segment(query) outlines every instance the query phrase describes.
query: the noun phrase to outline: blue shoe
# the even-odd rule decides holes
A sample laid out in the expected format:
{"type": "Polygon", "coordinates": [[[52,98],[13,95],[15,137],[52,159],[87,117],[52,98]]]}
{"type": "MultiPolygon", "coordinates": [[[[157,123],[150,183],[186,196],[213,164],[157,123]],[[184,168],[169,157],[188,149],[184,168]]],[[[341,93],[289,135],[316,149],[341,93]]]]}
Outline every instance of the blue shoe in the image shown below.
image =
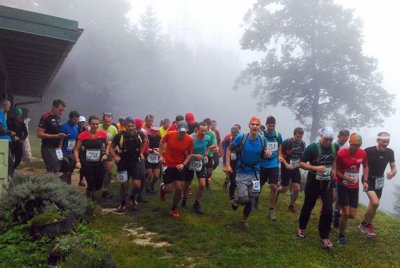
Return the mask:
{"type": "Polygon", "coordinates": [[[347,244],[346,243],[346,238],[344,236],[340,236],[342,237],[339,237],[338,242],[338,244],[343,245],[347,244]]]}

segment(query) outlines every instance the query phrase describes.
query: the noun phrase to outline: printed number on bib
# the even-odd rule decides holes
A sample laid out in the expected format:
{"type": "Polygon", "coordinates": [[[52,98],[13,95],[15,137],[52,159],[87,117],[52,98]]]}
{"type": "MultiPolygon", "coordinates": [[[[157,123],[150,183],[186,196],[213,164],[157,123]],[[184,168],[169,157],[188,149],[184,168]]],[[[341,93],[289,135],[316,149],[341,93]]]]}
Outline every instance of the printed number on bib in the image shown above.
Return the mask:
{"type": "Polygon", "coordinates": [[[326,170],[323,174],[319,173],[316,174],[316,179],[319,180],[329,180],[331,179],[331,175],[332,167],[330,166],[326,166],[326,170]]]}
{"type": "Polygon", "coordinates": [[[59,161],[63,160],[63,153],[61,149],[62,148],[56,148],[55,150],[57,157],[59,161]]]}
{"type": "Polygon", "coordinates": [[[343,184],[347,185],[351,185],[356,184],[359,180],[359,173],[357,172],[345,172],[344,176],[350,177],[355,180],[354,182],[350,182],[345,180],[343,180],[343,184]]]}
{"type": "Polygon", "coordinates": [[[278,142],[267,142],[267,149],[271,150],[272,152],[277,151],[278,147],[278,142]]]}
{"type": "Polygon", "coordinates": [[[117,173],[117,179],[120,180],[118,181],[122,183],[127,182],[128,178],[128,174],[126,170],[122,171],[121,171],[117,173]]]}
{"type": "Polygon", "coordinates": [[[235,152],[232,152],[231,155],[231,160],[233,161],[237,159],[237,156],[235,152]]]}
{"type": "Polygon", "coordinates": [[[77,141],[73,140],[68,140],[67,146],[67,150],[70,151],[72,151],[75,145],[75,142],[77,141]]]}
{"type": "Polygon", "coordinates": [[[87,149],[86,152],[86,160],[89,162],[96,162],[100,161],[100,155],[101,157],[100,149],[87,149]]]}
{"type": "Polygon", "coordinates": [[[256,178],[253,178],[252,181],[252,192],[257,193],[259,193],[261,188],[260,185],[260,180],[256,178]]]}
{"type": "Polygon", "coordinates": [[[299,166],[299,161],[301,160],[297,159],[290,159],[290,166],[294,168],[298,168],[299,166]]]}
{"type": "Polygon", "coordinates": [[[203,165],[201,160],[194,160],[192,159],[189,165],[189,170],[196,171],[201,171],[202,167],[202,165],[203,165]]]}
{"type": "Polygon", "coordinates": [[[150,153],[148,156],[147,161],[148,159],[148,163],[154,164],[159,163],[159,155],[154,153],[150,153]]]}
{"type": "Polygon", "coordinates": [[[384,186],[384,179],[386,178],[382,177],[378,177],[380,178],[376,178],[375,183],[375,190],[379,190],[383,188],[384,186]]]}

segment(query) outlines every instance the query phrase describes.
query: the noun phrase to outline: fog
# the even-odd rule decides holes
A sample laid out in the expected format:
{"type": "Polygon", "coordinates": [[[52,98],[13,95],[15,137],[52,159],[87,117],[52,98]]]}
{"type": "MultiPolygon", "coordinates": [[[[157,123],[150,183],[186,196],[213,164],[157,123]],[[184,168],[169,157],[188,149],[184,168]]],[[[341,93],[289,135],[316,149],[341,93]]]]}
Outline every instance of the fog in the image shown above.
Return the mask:
{"type": "MultiPolygon", "coordinates": [[[[268,114],[273,114],[277,120],[277,130],[281,132],[284,138],[291,136],[293,128],[301,126],[289,109],[282,107],[268,107],[261,111],[257,110],[257,99],[253,97],[253,88],[242,87],[237,90],[232,89],[235,79],[248,63],[259,58],[261,54],[241,49],[239,41],[243,34],[243,17],[255,1],[231,0],[168,0],[130,0],[81,0],[59,1],[48,0],[10,1],[0,0],[0,4],[79,21],[79,27],[85,30],[48,90],[43,103],[28,106],[35,127],[41,114],[49,110],[53,99],[60,98],[66,101],[68,107],[63,120],[69,111],[77,110],[84,115],[96,114],[101,115],[103,111],[113,112],[116,118],[124,116],[143,117],[147,114],[154,114],[157,123],[164,118],[174,119],[177,114],[194,113],[197,121],[209,117],[218,121],[218,128],[224,135],[235,122],[245,127],[251,115],[259,115],[263,122],[268,114]],[[147,15],[148,29],[144,28],[143,18],[147,15]]],[[[396,72],[400,69],[400,39],[397,34],[400,23],[397,12],[400,8],[400,2],[393,0],[372,1],[350,0],[336,0],[345,7],[354,9],[354,14],[363,21],[364,53],[378,59],[378,70],[383,73],[383,86],[389,93],[397,93],[400,86],[400,78],[396,72]]],[[[374,146],[376,133],[384,129],[389,131],[394,138],[399,131],[400,116],[398,110],[392,117],[387,118],[383,126],[359,129],[364,139],[363,147],[374,146]]],[[[382,201],[385,210],[392,211],[394,184],[399,185],[399,175],[386,184],[382,201]]],[[[389,146],[395,150],[396,160],[399,156],[399,142],[393,138],[389,146]]],[[[396,98],[394,107],[399,107],[399,99],[396,98]]],[[[361,199],[365,202],[365,194],[360,194],[361,199]]]]}

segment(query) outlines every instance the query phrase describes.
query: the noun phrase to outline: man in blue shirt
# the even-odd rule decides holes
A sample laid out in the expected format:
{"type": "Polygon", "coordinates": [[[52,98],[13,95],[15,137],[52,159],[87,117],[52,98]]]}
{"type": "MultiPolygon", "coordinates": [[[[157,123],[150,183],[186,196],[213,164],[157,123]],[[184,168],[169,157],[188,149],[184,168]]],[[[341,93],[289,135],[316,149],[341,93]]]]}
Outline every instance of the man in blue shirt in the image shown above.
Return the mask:
{"type": "MultiPolygon", "coordinates": [[[[12,139],[18,139],[18,137],[16,137],[16,133],[8,129],[7,121],[6,117],[6,113],[10,110],[11,104],[8,100],[4,99],[0,100],[0,140],[6,140],[9,142],[9,146],[11,146],[12,139]]],[[[9,167],[8,174],[11,175],[13,171],[13,157],[11,153],[11,150],[9,150],[9,167]]]]}
{"type": "Polygon", "coordinates": [[[246,228],[249,227],[247,220],[252,210],[254,201],[260,192],[260,178],[259,180],[260,164],[262,158],[266,157],[266,139],[258,134],[260,127],[260,120],[258,117],[252,116],[249,122],[249,126],[250,132],[247,134],[239,134],[233,141],[226,155],[225,171],[229,174],[234,173],[230,163],[232,152],[237,153],[236,175],[235,182],[236,180],[237,194],[237,203],[245,206],[243,212],[243,218],[241,225],[246,228]]]}
{"type": "Polygon", "coordinates": [[[61,133],[66,134],[66,137],[59,142],[61,146],[63,154],[63,162],[61,168],[61,172],[63,172],[61,179],[71,185],[71,178],[73,171],[75,167],[75,163],[73,160],[73,151],[79,132],[77,123],[78,123],[80,115],[77,111],[71,111],[69,114],[69,120],[61,126],[61,133]]]}

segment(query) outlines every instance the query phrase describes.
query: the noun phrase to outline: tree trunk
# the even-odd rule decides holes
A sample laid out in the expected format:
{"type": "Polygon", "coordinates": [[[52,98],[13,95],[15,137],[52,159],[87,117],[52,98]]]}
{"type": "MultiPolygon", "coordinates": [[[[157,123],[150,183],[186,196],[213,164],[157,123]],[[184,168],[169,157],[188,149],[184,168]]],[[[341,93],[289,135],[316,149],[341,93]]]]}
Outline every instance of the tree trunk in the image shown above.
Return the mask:
{"type": "Polygon", "coordinates": [[[320,93],[320,89],[317,89],[317,91],[314,97],[311,109],[312,109],[312,114],[311,118],[312,120],[311,127],[310,132],[311,130],[310,139],[310,143],[314,142],[317,137],[318,133],[318,131],[321,127],[320,117],[319,110],[319,103],[320,93]]]}

